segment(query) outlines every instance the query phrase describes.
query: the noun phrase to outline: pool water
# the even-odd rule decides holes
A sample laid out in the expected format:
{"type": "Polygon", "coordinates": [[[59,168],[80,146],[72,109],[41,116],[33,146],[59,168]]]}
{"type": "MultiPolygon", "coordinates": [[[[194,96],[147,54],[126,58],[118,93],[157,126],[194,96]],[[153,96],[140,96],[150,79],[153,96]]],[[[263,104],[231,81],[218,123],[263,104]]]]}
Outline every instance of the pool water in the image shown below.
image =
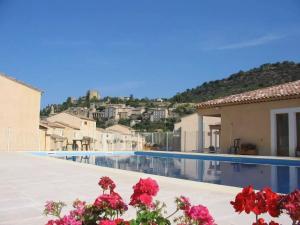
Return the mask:
{"type": "Polygon", "coordinates": [[[249,185],[253,185],[257,190],[267,186],[278,192],[287,193],[297,188],[300,188],[300,166],[298,161],[289,163],[288,162],[278,163],[254,163],[249,160],[251,164],[244,160],[240,162],[236,160],[222,160],[217,157],[213,160],[204,157],[176,157],[171,155],[139,154],[99,154],[81,154],[76,156],[66,155],[54,155],[53,157],[84,163],[92,164],[100,166],[145,173],[196,181],[232,186],[239,187],[243,187],[249,185]]]}

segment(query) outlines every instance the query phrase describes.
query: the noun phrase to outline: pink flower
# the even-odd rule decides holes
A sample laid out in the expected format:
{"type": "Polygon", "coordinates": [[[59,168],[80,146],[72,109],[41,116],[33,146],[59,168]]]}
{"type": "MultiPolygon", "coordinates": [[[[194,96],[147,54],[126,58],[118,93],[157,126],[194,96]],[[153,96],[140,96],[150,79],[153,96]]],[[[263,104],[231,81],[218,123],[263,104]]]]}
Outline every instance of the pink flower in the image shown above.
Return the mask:
{"type": "Polygon", "coordinates": [[[195,206],[192,206],[188,212],[187,211],[187,216],[192,219],[199,222],[199,224],[204,225],[214,225],[214,220],[212,216],[210,214],[208,210],[205,206],[199,205],[195,206]]]}
{"type": "Polygon", "coordinates": [[[54,201],[47,201],[44,207],[45,207],[45,213],[49,214],[53,213],[56,209],[56,205],[54,201]]]}
{"type": "Polygon", "coordinates": [[[73,202],[73,207],[76,209],[72,211],[69,213],[75,217],[76,216],[81,216],[83,215],[85,211],[86,203],[82,201],[78,200],[77,200],[73,202]]]}
{"type": "Polygon", "coordinates": [[[52,220],[48,221],[46,225],[82,225],[82,222],[81,221],[77,221],[76,219],[69,215],[70,216],[64,216],[63,218],[55,220],[52,220]]]}
{"type": "Polygon", "coordinates": [[[117,225],[117,223],[115,221],[111,220],[102,220],[97,224],[102,225],[117,225]]]}

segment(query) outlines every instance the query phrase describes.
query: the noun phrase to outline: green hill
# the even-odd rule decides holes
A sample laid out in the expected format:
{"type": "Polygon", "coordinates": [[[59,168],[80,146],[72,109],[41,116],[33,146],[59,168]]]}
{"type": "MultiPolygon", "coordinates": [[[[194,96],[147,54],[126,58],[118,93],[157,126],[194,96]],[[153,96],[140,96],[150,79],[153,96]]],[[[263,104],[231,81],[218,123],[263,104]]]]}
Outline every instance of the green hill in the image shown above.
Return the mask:
{"type": "Polygon", "coordinates": [[[264,64],[257,68],[252,69],[247,71],[241,71],[237,73],[231,75],[227,78],[221,80],[217,80],[203,83],[203,84],[195,88],[189,89],[181,93],[177,93],[175,96],[170,99],[173,102],[200,102],[243,92],[257,89],[271,86],[288,82],[294,81],[300,79],[300,63],[297,63],[286,61],[280,63],[264,64]]]}

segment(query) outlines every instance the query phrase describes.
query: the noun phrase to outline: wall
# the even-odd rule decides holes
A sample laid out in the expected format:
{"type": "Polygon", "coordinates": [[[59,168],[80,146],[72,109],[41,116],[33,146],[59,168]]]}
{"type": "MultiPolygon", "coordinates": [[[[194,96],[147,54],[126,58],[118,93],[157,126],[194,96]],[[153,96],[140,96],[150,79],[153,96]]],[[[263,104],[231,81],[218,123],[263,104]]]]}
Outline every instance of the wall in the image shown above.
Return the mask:
{"type": "Polygon", "coordinates": [[[40,108],[41,92],[30,88],[0,75],[0,151],[7,150],[11,151],[22,150],[38,150],[40,144],[39,139],[39,118],[40,108]]]}
{"type": "Polygon", "coordinates": [[[241,143],[249,143],[256,144],[259,151],[259,155],[271,155],[271,142],[270,113],[272,109],[276,109],[292,107],[300,107],[300,99],[291,99],[289,100],[285,100],[269,102],[247,104],[227,106],[208,109],[199,109],[198,112],[202,115],[212,115],[221,114],[221,128],[220,145],[222,153],[227,153],[229,148],[233,145],[233,140],[237,138],[241,138],[241,143]]]}
{"type": "Polygon", "coordinates": [[[175,130],[181,129],[181,151],[186,151],[203,150],[202,147],[207,148],[210,146],[209,125],[213,125],[219,123],[221,119],[217,117],[202,117],[202,119],[198,113],[195,113],[182,118],[181,117],[181,122],[175,124],[174,129],[175,130]]]}

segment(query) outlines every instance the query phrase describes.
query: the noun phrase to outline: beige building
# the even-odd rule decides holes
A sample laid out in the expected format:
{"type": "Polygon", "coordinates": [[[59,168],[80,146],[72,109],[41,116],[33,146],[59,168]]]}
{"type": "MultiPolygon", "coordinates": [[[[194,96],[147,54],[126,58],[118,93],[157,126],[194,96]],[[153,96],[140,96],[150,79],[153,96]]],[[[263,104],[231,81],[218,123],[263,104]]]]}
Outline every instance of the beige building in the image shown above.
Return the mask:
{"type": "Polygon", "coordinates": [[[39,150],[39,124],[40,104],[42,92],[38,89],[31,86],[6,75],[0,73],[0,108],[1,106],[0,115],[0,151],[36,150],[39,150]]]}
{"type": "Polygon", "coordinates": [[[259,155],[266,155],[295,156],[300,149],[300,80],[297,81],[271,87],[243,93],[201,103],[197,107],[199,114],[205,116],[217,117],[221,118],[220,148],[223,153],[228,153],[234,144],[239,145],[237,150],[244,151],[243,146],[251,146],[256,150],[259,155]]]}
{"type": "Polygon", "coordinates": [[[93,148],[95,139],[96,139],[96,123],[97,122],[92,119],[85,117],[84,117],[77,115],[73,115],[65,111],[48,117],[46,121],[53,123],[58,124],[65,127],[63,135],[66,139],[67,143],[65,147],[66,149],[70,150],[70,148],[74,150],[74,145],[76,145],[77,146],[79,150],[87,149],[90,150],[93,148]]]}
{"type": "Polygon", "coordinates": [[[216,128],[220,126],[221,119],[216,117],[211,117],[201,116],[197,113],[195,113],[181,118],[181,122],[179,122],[174,125],[174,131],[180,133],[181,139],[181,151],[187,151],[185,152],[194,151],[208,151],[209,146],[213,146],[217,151],[219,148],[219,132],[216,128]]]}
{"type": "Polygon", "coordinates": [[[66,142],[67,138],[64,136],[66,132],[66,127],[61,124],[57,123],[53,123],[46,121],[41,121],[39,126],[40,132],[40,150],[52,151],[57,150],[62,150],[66,146],[66,142]]]}
{"type": "Polygon", "coordinates": [[[96,128],[96,122],[88,118],[79,116],[72,115],[67,112],[62,112],[47,118],[47,121],[41,121],[40,128],[41,136],[40,141],[43,150],[51,151],[56,150],[76,150],[80,151],[84,150],[103,151],[131,151],[144,149],[143,148],[145,141],[141,135],[137,134],[129,127],[121,125],[114,125],[106,129],[96,128]]]}

